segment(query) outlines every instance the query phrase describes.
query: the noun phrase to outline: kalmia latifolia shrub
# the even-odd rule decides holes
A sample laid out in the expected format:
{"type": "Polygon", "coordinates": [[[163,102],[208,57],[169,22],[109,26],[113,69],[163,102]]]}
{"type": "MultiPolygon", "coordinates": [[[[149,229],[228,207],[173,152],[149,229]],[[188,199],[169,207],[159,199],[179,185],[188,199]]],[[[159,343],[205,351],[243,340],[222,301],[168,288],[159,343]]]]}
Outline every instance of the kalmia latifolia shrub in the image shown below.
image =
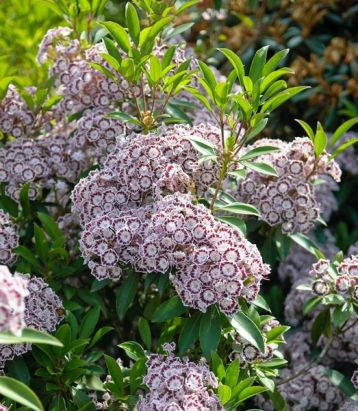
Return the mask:
{"type": "MultiPolygon", "coordinates": [[[[197,39],[190,40],[197,30],[190,20],[197,15],[196,2],[137,1],[124,4],[102,0],[80,1],[47,2],[60,21],[39,39],[38,55],[30,57],[38,75],[37,81],[14,75],[13,69],[0,82],[0,265],[0,409],[45,411],[112,410],[155,411],[231,411],[251,409],[286,411],[348,411],[358,400],[358,283],[357,230],[340,221],[342,204],[349,204],[344,211],[356,225],[357,217],[349,186],[357,171],[355,117],[325,131],[319,121],[316,126],[297,119],[298,136],[294,138],[276,130],[293,130],[277,117],[281,106],[291,101],[290,110],[310,92],[285,64],[289,51],[280,46],[259,48],[244,57],[224,45],[206,56],[201,41],[208,28],[204,25],[197,39]]],[[[202,19],[225,21],[226,11],[206,10],[202,19]]],[[[211,43],[223,27],[212,28],[211,43]]]]}

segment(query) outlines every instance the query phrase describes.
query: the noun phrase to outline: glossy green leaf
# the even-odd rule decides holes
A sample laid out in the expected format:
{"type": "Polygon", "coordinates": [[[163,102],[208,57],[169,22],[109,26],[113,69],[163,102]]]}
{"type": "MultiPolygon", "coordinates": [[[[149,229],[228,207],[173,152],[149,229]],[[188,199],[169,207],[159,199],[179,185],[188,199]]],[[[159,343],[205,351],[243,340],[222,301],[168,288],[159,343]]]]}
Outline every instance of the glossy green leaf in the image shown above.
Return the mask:
{"type": "Polygon", "coordinates": [[[174,318],[180,316],[185,313],[187,309],[182,303],[180,297],[176,296],[161,304],[155,311],[152,317],[152,322],[163,322],[174,318]]]}
{"type": "Polygon", "coordinates": [[[221,404],[224,405],[230,400],[231,396],[231,389],[230,387],[226,385],[220,384],[218,388],[218,396],[221,404]]]}
{"type": "Polygon", "coordinates": [[[280,63],[287,55],[289,53],[289,49],[283,49],[274,54],[267,62],[264,66],[262,74],[264,75],[262,76],[266,76],[276,69],[276,68],[280,63]]]}
{"type": "Polygon", "coordinates": [[[267,52],[269,47],[265,46],[256,51],[256,52],[252,61],[249,72],[249,76],[252,80],[254,82],[258,81],[260,77],[262,77],[263,70],[265,65],[266,61],[267,52]]]}
{"type": "Polygon", "coordinates": [[[29,328],[25,328],[22,332],[21,336],[16,336],[11,333],[7,332],[0,332],[0,344],[17,344],[24,343],[43,344],[61,347],[64,345],[56,338],[44,332],[43,332],[29,328]]]}
{"type": "Polygon", "coordinates": [[[354,118],[346,121],[341,125],[339,126],[330,139],[330,146],[334,146],[340,139],[342,137],[343,137],[346,132],[355,125],[358,124],[358,118],[354,118]]]}
{"type": "Polygon", "coordinates": [[[188,349],[195,343],[199,336],[199,327],[202,314],[198,312],[186,319],[183,327],[180,332],[178,343],[179,353],[181,356],[185,354],[188,349]]]}
{"type": "Polygon", "coordinates": [[[126,314],[130,306],[134,300],[138,287],[139,277],[138,273],[131,270],[127,277],[123,282],[120,288],[116,298],[116,308],[117,314],[120,320],[122,320],[126,314]]]}
{"type": "Polygon", "coordinates": [[[144,343],[147,349],[149,350],[151,349],[152,341],[152,337],[150,327],[148,322],[144,317],[140,317],[138,321],[138,330],[142,340],[144,343]]]}
{"type": "Polygon", "coordinates": [[[130,48],[130,43],[127,32],[126,31],[122,26],[117,23],[109,21],[101,24],[109,31],[109,32],[124,52],[128,53],[130,48]]]}
{"type": "Polygon", "coordinates": [[[204,355],[208,358],[211,357],[212,352],[216,351],[220,340],[221,332],[221,321],[220,314],[215,306],[210,306],[207,310],[202,316],[200,321],[199,334],[200,346],[204,355]]]}
{"type": "Polygon", "coordinates": [[[4,376],[0,376],[0,394],[7,398],[27,407],[31,410],[40,411],[44,411],[44,408],[40,400],[36,394],[28,387],[24,384],[12,378],[4,376]]]}
{"type": "Polygon", "coordinates": [[[250,169],[265,175],[268,175],[277,177],[277,173],[275,169],[270,165],[266,163],[260,162],[242,162],[243,165],[250,169]]]}
{"type": "Polygon", "coordinates": [[[82,320],[79,331],[79,338],[81,339],[85,339],[91,336],[95,329],[97,325],[99,319],[100,313],[100,307],[96,306],[89,310],[82,320]]]}
{"type": "Polygon", "coordinates": [[[240,160],[249,160],[253,158],[255,158],[259,156],[269,154],[280,151],[280,148],[272,146],[260,146],[249,151],[240,157],[240,160]]]}
{"type": "Polygon", "coordinates": [[[134,43],[134,44],[138,45],[139,43],[140,28],[140,24],[138,16],[136,9],[132,4],[128,2],[126,5],[125,10],[125,14],[126,22],[130,36],[134,43]]]}
{"type": "Polygon", "coordinates": [[[260,214],[259,210],[255,207],[251,205],[243,203],[236,202],[231,204],[218,207],[218,209],[222,211],[226,211],[232,213],[247,215],[251,215],[260,216],[260,214]]]}
{"type": "Polygon", "coordinates": [[[138,343],[134,341],[129,341],[118,345],[118,347],[122,348],[126,353],[128,357],[136,361],[140,359],[145,357],[145,352],[142,346],[138,343]]]}
{"type": "Polygon", "coordinates": [[[297,119],[294,120],[298,123],[299,123],[306,133],[309,138],[310,138],[313,143],[315,139],[315,134],[313,130],[305,121],[297,119]]]}
{"type": "Polygon", "coordinates": [[[236,72],[240,85],[244,85],[244,79],[245,73],[244,66],[239,56],[231,50],[226,48],[220,48],[219,51],[225,55],[232,65],[234,69],[236,72]]]}
{"type": "Polygon", "coordinates": [[[260,331],[254,322],[245,314],[241,311],[238,311],[231,319],[230,317],[230,322],[232,326],[238,333],[238,334],[244,338],[252,344],[262,352],[266,351],[265,350],[265,345],[263,337],[260,331]]]}

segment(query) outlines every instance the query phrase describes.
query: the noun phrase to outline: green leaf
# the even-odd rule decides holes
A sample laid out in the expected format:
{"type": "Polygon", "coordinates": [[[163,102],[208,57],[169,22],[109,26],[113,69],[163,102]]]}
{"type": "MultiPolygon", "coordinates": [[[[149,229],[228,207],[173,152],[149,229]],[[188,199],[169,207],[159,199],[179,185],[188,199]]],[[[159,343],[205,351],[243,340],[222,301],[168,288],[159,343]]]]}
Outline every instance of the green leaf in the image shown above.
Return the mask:
{"type": "Polygon", "coordinates": [[[89,346],[89,348],[93,347],[95,344],[107,334],[113,330],[114,328],[110,326],[105,326],[96,331],[96,332],[89,346]]]}
{"type": "Polygon", "coordinates": [[[218,207],[219,210],[226,211],[232,213],[248,215],[251,215],[260,216],[260,213],[257,208],[251,205],[243,203],[236,202],[231,204],[218,207]]]}
{"type": "Polygon", "coordinates": [[[122,321],[127,312],[130,305],[133,301],[135,297],[138,287],[139,277],[138,273],[131,270],[126,278],[123,282],[120,288],[116,298],[116,308],[117,314],[122,321]]]}
{"type": "Polygon", "coordinates": [[[263,69],[262,73],[265,77],[273,71],[287,55],[289,53],[289,49],[283,49],[276,53],[268,60],[263,69]]]}
{"type": "Polygon", "coordinates": [[[225,55],[232,65],[236,72],[240,85],[243,86],[244,84],[244,77],[245,75],[244,66],[239,56],[235,54],[232,50],[225,48],[220,48],[219,51],[225,55]]]}
{"type": "Polygon", "coordinates": [[[352,127],[357,124],[358,124],[358,118],[354,118],[346,121],[340,126],[339,126],[330,139],[330,146],[334,146],[345,133],[352,127]]]}
{"type": "Polygon", "coordinates": [[[297,119],[294,120],[299,123],[306,133],[309,138],[310,138],[313,143],[315,139],[315,135],[313,130],[305,121],[297,119]]]}
{"type": "Polygon", "coordinates": [[[117,23],[109,21],[110,22],[105,22],[101,24],[109,31],[109,32],[124,52],[128,53],[130,48],[130,42],[127,33],[123,27],[117,23]]]}
{"type": "Polygon", "coordinates": [[[328,307],[318,314],[313,323],[311,330],[311,334],[312,342],[313,346],[316,346],[319,339],[322,334],[328,335],[330,328],[330,311],[329,307],[328,307]]]}
{"type": "Polygon", "coordinates": [[[209,87],[212,93],[214,93],[217,83],[216,79],[210,68],[203,62],[199,60],[198,61],[199,68],[202,74],[204,79],[209,87]]]}
{"type": "Polygon", "coordinates": [[[236,386],[239,378],[240,372],[240,362],[238,358],[236,358],[233,362],[232,361],[226,370],[225,380],[225,384],[229,386],[232,389],[236,386]]]}
{"type": "Polygon", "coordinates": [[[216,146],[212,143],[202,138],[195,136],[193,136],[188,138],[192,144],[195,149],[201,153],[201,154],[206,156],[211,155],[215,155],[216,151],[216,146]]]}
{"type": "Polygon", "coordinates": [[[197,312],[185,320],[184,326],[182,328],[179,336],[178,345],[179,351],[179,355],[184,355],[187,350],[195,343],[199,336],[199,326],[202,313],[197,312]]]}
{"type": "Polygon", "coordinates": [[[44,332],[42,332],[29,328],[25,328],[22,332],[21,336],[16,336],[11,333],[7,332],[0,332],[0,344],[15,344],[26,343],[43,344],[55,346],[59,347],[63,347],[63,344],[56,338],[44,332]]]}
{"type": "Polygon", "coordinates": [[[254,305],[263,309],[268,312],[271,312],[271,310],[268,304],[265,299],[262,295],[258,294],[256,298],[253,302],[254,305]]]}
{"type": "Polygon", "coordinates": [[[144,317],[140,317],[138,323],[138,330],[142,340],[144,343],[147,349],[150,350],[151,348],[152,343],[152,339],[150,327],[148,322],[144,317]]]}
{"type": "Polygon", "coordinates": [[[308,301],[306,301],[303,307],[303,314],[306,315],[308,314],[321,303],[322,299],[322,297],[318,296],[310,298],[308,301]]]}
{"type": "Polygon", "coordinates": [[[246,224],[243,220],[238,218],[234,216],[216,216],[217,219],[224,222],[229,225],[237,229],[238,229],[245,237],[247,233],[246,224]]]}
{"type": "Polygon", "coordinates": [[[351,139],[350,139],[341,145],[335,150],[330,158],[334,158],[346,150],[346,149],[355,144],[358,142],[358,138],[353,138],[351,139]]]}
{"type": "Polygon", "coordinates": [[[125,14],[126,22],[130,36],[136,46],[139,44],[140,29],[140,24],[138,16],[136,9],[131,3],[127,3],[125,9],[125,14]]]}
{"type": "Polygon", "coordinates": [[[280,325],[276,327],[275,327],[266,333],[267,343],[269,343],[275,340],[280,339],[281,339],[282,335],[290,329],[290,326],[280,325]]]}
{"type": "Polygon", "coordinates": [[[345,394],[349,397],[356,397],[358,393],[358,390],[357,390],[349,379],[339,372],[335,370],[326,368],[324,372],[324,376],[325,374],[333,384],[341,390],[345,394]]]}
{"type": "Polygon", "coordinates": [[[248,134],[247,137],[247,141],[251,140],[251,139],[257,135],[265,128],[268,121],[268,118],[264,118],[258,122],[251,130],[248,134]]]}
{"type": "Polygon", "coordinates": [[[107,115],[107,116],[111,118],[114,118],[118,120],[123,120],[121,121],[132,123],[137,125],[141,125],[140,121],[135,117],[123,112],[112,112],[107,115]]]}
{"type": "Polygon", "coordinates": [[[260,331],[254,322],[241,311],[238,311],[229,321],[232,326],[238,332],[240,336],[244,338],[252,344],[262,352],[266,351],[265,350],[265,345],[263,337],[260,331]]]}
{"type": "Polygon", "coordinates": [[[271,153],[280,151],[280,148],[272,146],[260,146],[249,151],[240,157],[240,161],[245,160],[243,161],[258,157],[259,156],[269,154],[271,153]]]}
{"type": "Polygon", "coordinates": [[[100,313],[100,308],[101,307],[97,306],[89,310],[82,320],[79,331],[79,338],[81,339],[85,339],[91,336],[95,329],[97,325],[99,319],[100,313]]]}
{"type": "Polygon", "coordinates": [[[138,343],[134,341],[129,341],[118,345],[118,347],[122,348],[126,353],[128,357],[136,361],[140,360],[140,359],[145,357],[145,352],[142,346],[138,343]]]}
{"type": "Polygon", "coordinates": [[[266,387],[258,386],[252,386],[246,388],[240,392],[238,398],[240,402],[243,402],[250,398],[259,394],[263,392],[267,391],[267,389],[266,387]]]}
{"type": "Polygon", "coordinates": [[[163,322],[174,318],[180,316],[186,312],[187,308],[183,305],[181,300],[179,296],[176,296],[161,304],[155,311],[152,317],[152,322],[163,322]]]}
{"type": "Polygon", "coordinates": [[[224,405],[230,400],[232,392],[230,387],[226,385],[220,384],[218,388],[218,396],[220,401],[222,405],[224,405]]]}
{"type": "Polygon", "coordinates": [[[201,348],[203,353],[207,358],[211,357],[212,352],[216,351],[218,345],[220,340],[221,332],[221,319],[218,310],[215,306],[210,306],[201,318],[199,330],[199,339],[201,348]]]}
{"type": "Polygon", "coordinates": [[[349,320],[349,319],[353,313],[353,306],[350,304],[346,303],[341,306],[337,307],[333,310],[332,317],[333,322],[336,327],[342,327],[345,322],[349,320]]]}
{"type": "Polygon", "coordinates": [[[123,394],[123,376],[122,371],[120,367],[115,359],[107,355],[104,355],[104,357],[108,371],[113,380],[114,383],[118,389],[119,394],[123,394]]]}
{"type": "Polygon", "coordinates": [[[281,394],[276,388],[274,392],[269,392],[268,394],[270,398],[274,405],[275,409],[276,410],[285,411],[289,411],[285,400],[281,394]]]}
{"type": "Polygon", "coordinates": [[[258,172],[265,175],[277,176],[277,172],[276,171],[271,165],[261,162],[242,162],[243,165],[250,169],[258,172]]]}
{"type": "MultiPolygon", "coordinates": [[[[261,93],[263,93],[268,89],[274,84],[277,84],[277,82],[279,78],[288,74],[292,74],[293,70],[289,68],[283,68],[269,74],[268,76],[263,79],[260,89],[261,93]]],[[[269,98],[268,94],[265,93],[265,99],[269,98]]],[[[283,83],[278,83],[278,84],[283,85],[283,83]]],[[[272,88],[271,91],[272,93],[272,88]]]]}
{"type": "Polygon", "coordinates": [[[40,400],[36,394],[28,387],[24,384],[12,378],[4,376],[0,376],[0,394],[7,398],[25,406],[32,410],[39,411],[44,411],[44,408],[40,400]]]}
{"type": "Polygon", "coordinates": [[[283,91],[267,100],[262,107],[261,112],[265,112],[267,111],[271,112],[288,100],[293,97],[297,94],[309,88],[308,86],[295,86],[297,87],[292,87],[284,91],[283,91]]]}
{"type": "Polygon", "coordinates": [[[19,256],[20,256],[24,259],[31,264],[31,266],[35,268],[36,270],[41,271],[41,266],[32,253],[29,249],[24,246],[18,246],[17,248],[16,246],[15,253],[19,256]]]}
{"type": "Polygon", "coordinates": [[[323,258],[325,258],[324,254],[322,253],[314,242],[302,233],[295,233],[293,234],[289,234],[289,237],[295,242],[303,248],[312,254],[318,259],[323,258]]]}
{"type": "Polygon", "coordinates": [[[325,149],[327,144],[327,136],[322,127],[319,121],[317,124],[317,128],[314,141],[314,149],[316,157],[319,157],[325,149]]]}
{"type": "Polygon", "coordinates": [[[254,82],[258,81],[260,77],[262,77],[263,70],[264,66],[265,66],[267,53],[269,46],[265,46],[256,51],[256,52],[252,61],[249,72],[249,76],[252,80],[254,82]]]}
{"type": "Polygon", "coordinates": [[[63,237],[63,233],[62,232],[59,228],[57,223],[56,223],[52,217],[47,214],[42,212],[38,212],[37,215],[41,222],[43,227],[47,233],[53,240],[57,240],[59,237],[63,237]]]}

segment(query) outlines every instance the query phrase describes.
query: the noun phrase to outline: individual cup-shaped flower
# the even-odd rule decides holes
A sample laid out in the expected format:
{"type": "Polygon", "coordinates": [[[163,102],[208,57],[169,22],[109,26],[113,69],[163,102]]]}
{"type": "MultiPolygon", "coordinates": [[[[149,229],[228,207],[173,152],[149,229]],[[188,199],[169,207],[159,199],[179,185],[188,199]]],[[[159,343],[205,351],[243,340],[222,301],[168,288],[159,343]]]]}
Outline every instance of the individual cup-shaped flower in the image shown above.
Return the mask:
{"type": "Polygon", "coordinates": [[[149,390],[146,395],[141,396],[137,404],[138,411],[159,410],[157,411],[202,410],[221,411],[223,408],[213,390],[218,387],[218,382],[216,378],[209,369],[204,360],[202,360],[197,364],[191,361],[186,357],[182,358],[176,357],[173,352],[175,345],[166,343],[163,347],[168,355],[155,354],[151,354],[147,362],[147,373],[143,381],[149,390]]]}
{"type": "Polygon", "coordinates": [[[6,266],[0,265],[0,281],[1,285],[0,296],[0,331],[9,331],[16,335],[21,335],[22,330],[26,327],[25,318],[25,299],[29,294],[27,287],[28,283],[27,280],[18,274],[12,275],[6,266]]]}
{"type": "Polygon", "coordinates": [[[323,296],[328,294],[330,290],[329,286],[325,281],[319,280],[317,280],[312,283],[312,289],[315,294],[319,296],[323,296]]]}

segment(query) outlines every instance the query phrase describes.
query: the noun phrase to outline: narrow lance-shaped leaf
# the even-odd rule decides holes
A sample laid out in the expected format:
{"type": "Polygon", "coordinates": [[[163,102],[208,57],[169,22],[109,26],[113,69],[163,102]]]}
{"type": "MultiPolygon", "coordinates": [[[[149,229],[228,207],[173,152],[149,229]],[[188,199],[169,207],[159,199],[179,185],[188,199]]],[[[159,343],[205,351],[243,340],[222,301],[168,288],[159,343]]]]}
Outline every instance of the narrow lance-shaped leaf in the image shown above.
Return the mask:
{"type": "Polygon", "coordinates": [[[312,140],[310,141],[314,142],[315,136],[313,129],[304,121],[303,120],[295,119],[296,122],[298,122],[307,134],[307,136],[312,140]]]}
{"type": "Polygon", "coordinates": [[[127,3],[126,5],[125,12],[126,21],[129,33],[133,42],[137,45],[139,44],[140,26],[140,24],[138,16],[136,9],[131,3],[127,3]]]}
{"type": "Polygon", "coordinates": [[[277,172],[276,171],[271,165],[261,162],[242,162],[243,165],[250,169],[265,175],[277,176],[277,172]]]}
{"type": "Polygon", "coordinates": [[[7,332],[0,332],[0,344],[18,344],[25,343],[42,344],[56,346],[61,347],[64,345],[58,339],[46,333],[35,330],[30,328],[25,328],[22,332],[21,336],[16,336],[11,333],[7,332]]]}
{"type": "Polygon", "coordinates": [[[237,202],[231,204],[218,207],[219,210],[225,211],[238,214],[260,216],[260,214],[259,210],[255,207],[249,204],[241,203],[237,202]]]}
{"type": "Polygon", "coordinates": [[[236,55],[232,50],[225,48],[220,48],[219,51],[225,55],[228,59],[232,65],[236,72],[240,85],[242,85],[243,87],[244,81],[245,72],[244,70],[244,66],[239,56],[236,55]]]}
{"type": "Polygon", "coordinates": [[[329,142],[330,146],[334,146],[345,133],[351,128],[355,125],[358,124],[358,118],[354,118],[346,121],[340,126],[337,129],[333,134],[329,142]]]}
{"type": "Polygon", "coordinates": [[[109,21],[110,22],[105,22],[101,24],[109,31],[109,32],[118,44],[122,49],[124,51],[128,54],[130,47],[130,42],[126,31],[122,26],[117,23],[109,21]]]}
{"type": "Polygon", "coordinates": [[[248,160],[259,156],[268,154],[280,151],[280,148],[272,146],[260,146],[249,151],[245,154],[240,157],[240,160],[248,160]]]}

